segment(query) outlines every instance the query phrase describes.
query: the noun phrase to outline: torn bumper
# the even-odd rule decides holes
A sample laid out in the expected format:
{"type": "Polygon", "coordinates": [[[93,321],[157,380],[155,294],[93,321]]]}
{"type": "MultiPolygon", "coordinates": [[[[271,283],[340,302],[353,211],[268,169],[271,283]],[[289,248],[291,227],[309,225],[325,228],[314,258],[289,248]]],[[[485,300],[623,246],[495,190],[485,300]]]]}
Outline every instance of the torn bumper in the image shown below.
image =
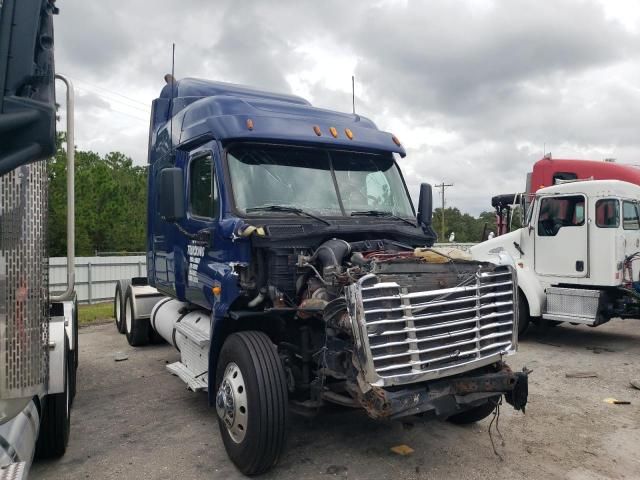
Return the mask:
{"type": "Polygon", "coordinates": [[[360,397],[360,402],[371,417],[395,419],[411,415],[424,414],[437,418],[445,418],[483,404],[504,394],[506,401],[516,409],[524,412],[528,395],[528,371],[514,372],[505,364],[501,364],[497,372],[451,378],[409,386],[397,389],[374,387],[360,397]]]}

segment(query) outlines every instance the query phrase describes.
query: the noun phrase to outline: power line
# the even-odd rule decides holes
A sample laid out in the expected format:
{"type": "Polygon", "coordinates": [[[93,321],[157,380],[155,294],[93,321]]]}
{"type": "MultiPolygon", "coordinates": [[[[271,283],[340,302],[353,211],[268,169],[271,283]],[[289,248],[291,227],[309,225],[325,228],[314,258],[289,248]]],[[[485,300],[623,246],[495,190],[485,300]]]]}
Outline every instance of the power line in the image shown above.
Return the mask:
{"type": "Polygon", "coordinates": [[[149,111],[149,107],[141,103],[136,104],[128,103],[129,102],[118,98],[114,98],[110,95],[114,94],[107,94],[94,89],[85,85],[80,84],[78,88],[81,90],[92,93],[102,98],[112,101],[120,103],[129,107],[146,111],[149,111]]]}
{"type": "MultiPolygon", "coordinates": [[[[110,89],[96,85],[76,77],[72,77],[73,80],[80,83],[79,88],[96,95],[108,102],[114,102],[120,106],[132,109],[150,115],[150,107],[145,103],[110,89]],[[107,94],[114,96],[116,96],[133,103],[133,104],[108,96],[107,94]],[[107,93],[106,94],[95,90],[96,89],[107,93]]],[[[121,114],[146,123],[149,121],[148,118],[142,118],[141,116],[115,109],[112,104],[110,106],[110,111],[121,114]]]]}
{"type": "Polygon", "coordinates": [[[445,241],[445,188],[455,186],[452,184],[445,184],[444,181],[440,184],[435,185],[435,187],[441,189],[441,202],[442,206],[441,211],[441,234],[442,236],[440,241],[443,242],[445,241]]]}
{"type": "Polygon", "coordinates": [[[135,103],[148,107],[146,103],[132,98],[115,91],[85,81],[76,77],[75,80],[81,83],[83,83],[91,87],[99,89],[112,94],[123,98],[135,103]]]}
{"type": "Polygon", "coordinates": [[[111,111],[117,113],[128,116],[132,118],[136,119],[147,124],[149,123],[149,119],[142,118],[132,114],[117,110],[116,110],[112,108],[111,111]]]}
{"type": "Polygon", "coordinates": [[[92,90],[82,85],[78,87],[80,91],[85,91],[91,93],[108,102],[116,103],[122,106],[133,109],[147,114],[151,113],[149,109],[145,109],[141,107],[132,105],[124,102],[120,100],[106,96],[99,92],[92,90]]]}
{"type": "Polygon", "coordinates": [[[123,111],[117,110],[112,107],[111,107],[109,111],[110,112],[116,113],[127,116],[140,121],[141,122],[143,122],[148,125],[149,119],[146,119],[123,111]]]}

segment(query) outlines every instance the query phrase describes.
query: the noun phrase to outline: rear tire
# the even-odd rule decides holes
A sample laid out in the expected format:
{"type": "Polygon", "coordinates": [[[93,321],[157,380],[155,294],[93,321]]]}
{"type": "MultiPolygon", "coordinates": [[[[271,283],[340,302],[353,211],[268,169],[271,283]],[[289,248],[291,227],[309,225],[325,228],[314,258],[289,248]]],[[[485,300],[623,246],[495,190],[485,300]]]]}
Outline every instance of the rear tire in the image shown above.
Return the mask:
{"type": "Polygon", "coordinates": [[[281,361],[275,347],[266,334],[256,331],[247,331],[233,334],[226,339],[220,354],[216,371],[216,408],[218,412],[219,428],[228,456],[240,471],[246,475],[256,475],[266,472],[276,464],[284,448],[288,425],[288,405],[286,379],[281,361]]]}
{"type": "Polygon", "coordinates": [[[156,345],[165,343],[165,339],[151,327],[149,329],[150,334],[149,332],[150,343],[156,345]]]}
{"type": "Polygon", "coordinates": [[[115,289],[114,300],[114,317],[117,330],[121,333],[126,333],[126,327],[124,321],[124,313],[125,307],[124,300],[124,296],[127,290],[131,283],[130,279],[120,279],[122,280],[117,280],[115,289]]]}
{"type": "Polygon", "coordinates": [[[518,293],[518,335],[519,337],[523,336],[529,326],[531,320],[528,302],[524,294],[520,290],[518,293]]]}
{"type": "Polygon", "coordinates": [[[73,360],[66,335],[65,334],[64,373],[64,392],[47,395],[44,399],[42,413],[42,420],[36,446],[35,456],[40,459],[55,458],[61,457],[65,453],[69,438],[70,428],[70,410],[71,406],[70,389],[70,375],[69,368],[72,366],[73,360]]]}
{"type": "Polygon", "coordinates": [[[149,319],[139,319],[134,316],[134,303],[131,284],[128,286],[124,298],[125,314],[123,318],[125,326],[125,333],[128,343],[132,346],[140,346],[147,345],[150,340],[150,331],[151,329],[149,319]]]}
{"type": "Polygon", "coordinates": [[[491,399],[484,404],[454,415],[447,418],[447,421],[457,425],[464,425],[477,422],[484,419],[490,415],[496,407],[497,400],[491,399]]]}

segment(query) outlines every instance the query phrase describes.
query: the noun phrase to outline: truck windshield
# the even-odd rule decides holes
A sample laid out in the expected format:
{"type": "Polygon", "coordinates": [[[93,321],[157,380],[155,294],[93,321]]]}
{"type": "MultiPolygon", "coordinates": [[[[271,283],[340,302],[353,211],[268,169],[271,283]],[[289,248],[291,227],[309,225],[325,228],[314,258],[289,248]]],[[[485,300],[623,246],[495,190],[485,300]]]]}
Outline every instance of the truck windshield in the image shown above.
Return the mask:
{"type": "MultiPolygon", "coordinates": [[[[236,207],[242,214],[260,207],[272,205],[297,208],[323,216],[348,216],[355,212],[384,212],[405,218],[412,218],[414,214],[398,169],[391,155],[372,154],[357,152],[334,151],[309,148],[254,145],[236,145],[228,151],[227,158],[236,207]]],[[[264,209],[259,214],[274,215],[282,214],[282,210],[264,209]]]]}

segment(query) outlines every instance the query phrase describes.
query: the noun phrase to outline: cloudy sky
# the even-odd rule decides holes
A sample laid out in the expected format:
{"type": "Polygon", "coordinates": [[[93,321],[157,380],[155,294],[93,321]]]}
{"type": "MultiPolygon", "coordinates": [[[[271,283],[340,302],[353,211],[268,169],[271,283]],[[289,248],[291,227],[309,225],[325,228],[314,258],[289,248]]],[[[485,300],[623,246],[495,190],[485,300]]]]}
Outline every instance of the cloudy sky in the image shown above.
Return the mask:
{"type": "Polygon", "coordinates": [[[77,147],[104,153],[119,149],[139,163],[146,163],[149,105],[163,87],[163,75],[170,71],[171,43],[176,42],[176,76],[215,79],[304,96],[318,107],[351,111],[351,75],[356,75],[356,110],[399,137],[409,151],[400,164],[414,196],[421,181],[454,183],[447,191],[447,204],[473,214],[490,209],[490,196],[524,190],[525,174],[545,150],[557,158],[616,158],[619,162],[640,164],[640,3],[621,0],[556,0],[547,2],[520,0],[430,0],[306,1],[184,0],[58,0],[61,13],[56,19],[56,48],[57,70],[72,77],[77,87],[76,140],[77,147]]]}

